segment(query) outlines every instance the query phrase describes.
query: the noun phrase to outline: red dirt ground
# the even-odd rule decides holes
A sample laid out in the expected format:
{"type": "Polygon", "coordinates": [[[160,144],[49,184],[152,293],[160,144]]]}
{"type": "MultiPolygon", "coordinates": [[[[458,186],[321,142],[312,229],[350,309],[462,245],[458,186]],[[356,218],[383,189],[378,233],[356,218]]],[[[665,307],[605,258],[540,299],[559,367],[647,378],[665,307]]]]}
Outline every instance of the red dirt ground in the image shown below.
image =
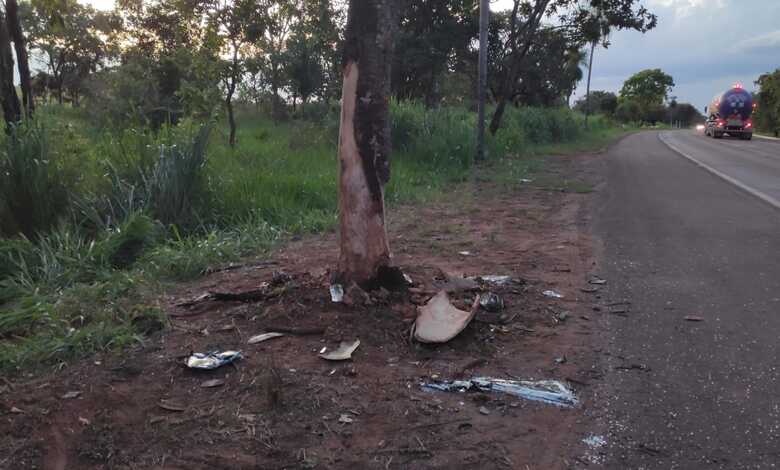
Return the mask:
{"type": "MultiPolygon", "coordinates": [[[[482,182],[462,186],[449,200],[422,207],[405,207],[390,211],[389,230],[395,263],[416,281],[412,291],[372,293],[366,306],[357,295],[353,306],[330,302],[327,270],[337,263],[336,235],[309,237],[288,243],[269,258],[209,275],[195,283],[179,287],[163,300],[171,317],[169,330],[126,354],[90,358],[57,371],[0,386],[0,469],[211,469],[468,468],[559,469],[585,466],[584,427],[591,401],[588,383],[597,379],[591,332],[598,326],[591,307],[597,294],[582,292],[593,267],[593,245],[586,224],[590,195],[544,190],[526,186],[508,189],[482,182]],[[434,293],[445,275],[507,274],[516,280],[510,285],[491,289],[506,300],[503,316],[480,313],[463,333],[446,345],[430,346],[409,341],[417,306],[434,293]],[[567,409],[496,394],[432,392],[421,390],[420,383],[436,379],[453,379],[472,375],[568,381],[582,400],[577,408],[567,409]],[[287,273],[291,279],[276,286],[270,299],[248,303],[203,301],[187,308],[177,305],[209,291],[246,292],[272,280],[274,271],[287,273]],[[189,352],[238,348],[245,359],[213,371],[191,371],[182,365],[189,352]],[[248,337],[278,327],[324,328],[324,334],[288,336],[248,346],[248,337]],[[356,338],[362,341],[351,361],[332,363],[318,357],[319,350],[356,338]],[[564,294],[564,299],[549,299],[540,293],[549,288],[564,294]],[[223,378],[224,386],[203,389],[203,381],[223,378]],[[180,412],[161,408],[161,399],[180,407],[180,412]],[[81,392],[77,398],[62,398],[71,391],[81,392]],[[349,416],[351,423],[340,422],[341,415],[349,416]]],[[[590,156],[555,158],[546,178],[561,178],[587,168],[590,156]]],[[[466,305],[475,293],[455,292],[456,304],[466,305]]]]}

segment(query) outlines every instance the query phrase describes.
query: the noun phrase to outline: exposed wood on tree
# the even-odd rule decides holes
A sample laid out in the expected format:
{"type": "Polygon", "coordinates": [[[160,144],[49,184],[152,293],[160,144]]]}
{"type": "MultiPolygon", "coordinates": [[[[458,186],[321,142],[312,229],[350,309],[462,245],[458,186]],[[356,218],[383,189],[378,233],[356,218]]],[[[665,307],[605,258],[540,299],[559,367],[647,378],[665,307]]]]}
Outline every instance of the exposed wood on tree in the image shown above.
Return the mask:
{"type": "Polygon", "coordinates": [[[14,63],[11,48],[10,36],[8,30],[5,16],[0,11],[0,101],[2,105],[5,122],[10,126],[20,121],[22,112],[18,96],[15,89],[13,77],[14,63]]]}
{"type": "Polygon", "coordinates": [[[340,170],[339,177],[340,244],[339,273],[342,282],[355,282],[362,286],[370,285],[379,279],[390,263],[390,251],[385,228],[384,188],[390,177],[389,155],[391,146],[389,117],[390,71],[394,42],[394,15],[397,6],[395,0],[350,0],[348,19],[345,37],[341,120],[340,124],[339,153],[340,170]]]}
{"type": "Polygon", "coordinates": [[[20,78],[20,83],[25,113],[27,116],[31,115],[34,109],[34,101],[32,92],[31,75],[25,38],[23,34],[18,14],[18,5],[16,0],[6,0],[6,6],[7,22],[10,35],[13,41],[17,59],[20,78]]]}

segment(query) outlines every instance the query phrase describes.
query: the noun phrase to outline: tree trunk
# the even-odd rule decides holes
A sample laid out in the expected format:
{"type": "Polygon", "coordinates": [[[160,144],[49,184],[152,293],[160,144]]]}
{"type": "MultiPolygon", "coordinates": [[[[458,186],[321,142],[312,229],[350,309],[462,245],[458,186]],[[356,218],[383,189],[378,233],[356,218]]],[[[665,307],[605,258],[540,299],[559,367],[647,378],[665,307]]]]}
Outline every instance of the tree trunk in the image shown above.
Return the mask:
{"type": "Polygon", "coordinates": [[[229,96],[226,100],[226,105],[230,130],[229,139],[229,144],[231,148],[235,148],[236,140],[236,125],[233,108],[232,101],[232,96],[229,96]]]}
{"type": "Polygon", "coordinates": [[[340,254],[337,278],[343,283],[355,282],[363,287],[371,287],[388,271],[391,256],[385,228],[384,187],[390,176],[389,157],[391,145],[389,111],[390,85],[390,70],[394,41],[394,13],[398,10],[395,0],[350,0],[343,59],[343,80],[339,146],[340,172],[339,176],[340,254]]]}
{"type": "Polygon", "coordinates": [[[588,128],[588,119],[591,112],[590,93],[591,77],[593,61],[594,52],[596,41],[593,41],[591,45],[590,57],[589,61],[587,82],[586,89],[586,96],[585,127],[588,128]]]}
{"type": "Polygon", "coordinates": [[[510,38],[506,41],[510,44],[511,51],[507,59],[509,63],[507,71],[500,89],[500,94],[497,98],[497,105],[489,128],[492,135],[496,134],[500,126],[507,102],[512,98],[523,61],[527,55],[539,26],[550,0],[536,0],[535,4],[530,15],[524,24],[518,30],[517,22],[520,0],[515,0],[511,16],[510,38]],[[518,44],[524,44],[518,51],[518,44]]]}
{"type": "Polygon", "coordinates": [[[5,17],[0,12],[0,99],[3,110],[4,118],[9,130],[11,126],[20,122],[22,114],[18,96],[15,89],[13,77],[14,63],[11,49],[10,38],[5,17]]]}
{"type": "Polygon", "coordinates": [[[481,161],[485,159],[485,117],[486,95],[488,82],[487,78],[488,66],[488,39],[489,17],[489,0],[481,0],[480,4],[479,43],[478,89],[477,92],[478,112],[477,149],[476,160],[481,161]]]}
{"type": "Polygon", "coordinates": [[[34,109],[34,101],[31,83],[31,76],[25,39],[22,30],[18,15],[18,5],[16,0],[6,0],[7,22],[10,34],[13,40],[17,58],[25,115],[31,116],[34,109]]]}

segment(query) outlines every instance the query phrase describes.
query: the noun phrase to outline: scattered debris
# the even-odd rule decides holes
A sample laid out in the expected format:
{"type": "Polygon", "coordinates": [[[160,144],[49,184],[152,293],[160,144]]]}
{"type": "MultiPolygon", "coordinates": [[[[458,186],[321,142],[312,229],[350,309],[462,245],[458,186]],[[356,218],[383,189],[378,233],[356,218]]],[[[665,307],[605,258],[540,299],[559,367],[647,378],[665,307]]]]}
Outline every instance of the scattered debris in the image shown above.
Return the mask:
{"type": "Polygon", "coordinates": [[[599,288],[597,287],[583,287],[585,288],[580,288],[580,291],[584,293],[595,293],[599,291],[599,288]]]}
{"type": "Polygon", "coordinates": [[[590,435],[582,440],[582,442],[589,446],[592,449],[598,449],[606,445],[606,440],[603,436],[597,435],[590,435]]]}
{"type": "Polygon", "coordinates": [[[339,303],[343,302],[344,292],[343,286],[339,284],[333,284],[329,287],[332,302],[339,303]]]}
{"type": "Polygon", "coordinates": [[[87,426],[91,424],[89,420],[85,418],[81,417],[78,418],[79,423],[83,425],[83,426],[87,426]]]}
{"type": "Polygon", "coordinates": [[[638,370],[647,372],[651,370],[651,368],[644,364],[640,364],[635,363],[631,364],[622,366],[617,366],[613,369],[618,370],[638,370]]]}
{"type": "Polygon", "coordinates": [[[467,278],[447,275],[447,282],[442,286],[442,290],[443,290],[449,293],[461,291],[475,291],[480,288],[479,283],[473,278],[467,278]]]}
{"type": "Polygon", "coordinates": [[[552,380],[530,381],[523,381],[509,380],[485,377],[478,377],[468,380],[460,380],[436,383],[423,383],[422,388],[451,392],[479,391],[484,392],[494,391],[534,401],[539,401],[549,404],[565,407],[570,407],[578,405],[578,400],[572,391],[561,382],[552,380]]]}
{"type": "Polygon", "coordinates": [[[23,414],[24,412],[23,410],[14,406],[10,409],[10,413],[15,414],[23,414]]]}
{"type": "Polygon", "coordinates": [[[62,399],[72,399],[76,398],[81,395],[81,392],[79,391],[69,391],[62,396],[62,399]]]}
{"type": "Polygon", "coordinates": [[[484,415],[488,415],[490,414],[490,410],[485,407],[486,406],[482,406],[479,408],[479,412],[484,415]]]}
{"type": "Polygon", "coordinates": [[[457,309],[450,301],[446,291],[441,291],[423,306],[418,308],[418,315],[414,329],[414,338],[423,343],[441,343],[449,341],[460,333],[469,323],[473,318],[479,306],[480,296],[476,296],[470,312],[457,309]]]}
{"type": "Polygon", "coordinates": [[[209,380],[202,382],[200,386],[203,388],[213,388],[217,387],[222,386],[225,384],[224,380],[220,379],[211,379],[213,380],[209,380]]]}
{"type": "Polygon", "coordinates": [[[339,423],[350,424],[354,422],[354,419],[348,415],[346,414],[341,414],[338,420],[339,423]]]}
{"type": "Polygon", "coordinates": [[[684,320],[694,322],[699,322],[704,321],[704,318],[700,316],[693,315],[689,315],[684,317],[684,320]]]}
{"type": "Polygon", "coordinates": [[[504,309],[504,302],[502,298],[496,294],[489,291],[487,294],[480,296],[479,304],[482,309],[489,312],[496,312],[500,311],[504,309]]]}
{"type": "Polygon", "coordinates": [[[187,359],[186,364],[188,368],[196,369],[211,370],[233,362],[243,357],[240,351],[225,351],[221,352],[217,351],[207,353],[194,353],[187,359]]]}
{"type": "Polygon", "coordinates": [[[554,317],[559,322],[565,322],[569,317],[571,312],[563,310],[565,311],[557,312],[554,317]]]}
{"type": "Polygon", "coordinates": [[[360,344],[360,340],[358,338],[353,342],[341,342],[339,348],[331,352],[327,353],[325,348],[320,352],[319,357],[327,360],[334,361],[341,361],[351,359],[352,353],[357,349],[360,344]]]}
{"type": "Polygon", "coordinates": [[[563,298],[563,295],[553,290],[546,290],[542,292],[543,296],[554,298],[559,298],[557,299],[563,298]]]}
{"type": "Polygon", "coordinates": [[[563,356],[557,357],[555,359],[555,363],[559,364],[563,364],[567,362],[567,359],[565,355],[561,355],[563,356]]]}
{"type": "Polygon", "coordinates": [[[284,333],[274,332],[265,333],[253,336],[248,340],[248,344],[254,344],[266,341],[267,340],[284,336],[286,335],[284,333]]]}
{"type": "Polygon", "coordinates": [[[482,276],[477,276],[477,280],[481,280],[487,283],[499,286],[507,285],[512,281],[512,277],[507,275],[480,275],[482,276]]]}
{"type": "Polygon", "coordinates": [[[588,282],[593,285],[604,285],[608,282],[607,281],[603,279],[596,276],[592,276],[588,282]]]}
{"type": "Polygon", "coordinates": [[[414,281],[413,280],[408,274],[404,273],[403,274],[403,278],[407,285],[411,286],[414,285],[414,281]]]}
{"type": "Polygon", "coordinates": [[[272,278],[270,282],[270,286],[277,286],[285,284],[291,281],[292,277],[284,271],[280,270],[275,270],[272,274],[272,278]]]}
{"type": "Polygon", "coordinates": [[[171,400],[167,400],[163,399],[158,402],[158,407],[168,411],[178,412],[182,412],[186,410],[186,406],[178,402],[171,400]]]}
{"type": "Polygon", "coordinates": [[[461,251],[457,253],[463,256],[470,256],[473,254],[469,251],[461,251]]]}
{"type": "Polygon", "coordinates": [[[531,183],[534,181],[531,179],[525,178],[521,178],[520,177],[519,182],[525,184],[531,183]]]}
{"type": "Polygon", "coordinates": [[[301,336],[310,335],[319,335],[325,333],[325,328],[319,327],[313,327],[309,328],[305,327],[296,327],[274,326],[270,326],[266,328],[276,333],[281,333],[289,335],[297,335],[301,336]]]}

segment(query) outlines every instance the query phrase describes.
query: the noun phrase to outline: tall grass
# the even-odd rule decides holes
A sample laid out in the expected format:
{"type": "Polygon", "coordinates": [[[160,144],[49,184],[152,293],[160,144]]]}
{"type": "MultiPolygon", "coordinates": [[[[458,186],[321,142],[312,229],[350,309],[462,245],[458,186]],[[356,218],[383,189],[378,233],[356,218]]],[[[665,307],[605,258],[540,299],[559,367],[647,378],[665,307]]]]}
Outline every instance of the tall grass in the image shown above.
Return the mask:
{"type": "MultiPolygon", "coordinates": [[[[143,335],[165,323],[153,296],[166,281],[194,278],[215,265],[266,252],[283,234],[331,230],[337,222],[337,109],[314,105],[291,122],[276,124],[265,117],[246,111],[239,114],[238,146],[229,148],[222,128],[186,123],[152,132],[145,129],[96,129],[74,110],[38,111],[45,117],[22,128],[2,141],[0,224],[6,238],[0,238],[0,369],[41,363],[143,340],[143,335]]],[[[391,104],[393,136],[392,174],[386,193],[389,204],[423,201],[447,194],[453,184],[466,180],[473,172],[475,114],[460,108],[429,109],[412,102],[391,104]]],[[[569,146],[602,142],[615,129],[604,119],[591,119],[591,127],[585,132],[580,117],[567,110],[509,109],[503,130],[489,141],[491,162],[498,167],[501,181],[514,182],[541,166],[540,153],[564,151],[569,146]]]]}

